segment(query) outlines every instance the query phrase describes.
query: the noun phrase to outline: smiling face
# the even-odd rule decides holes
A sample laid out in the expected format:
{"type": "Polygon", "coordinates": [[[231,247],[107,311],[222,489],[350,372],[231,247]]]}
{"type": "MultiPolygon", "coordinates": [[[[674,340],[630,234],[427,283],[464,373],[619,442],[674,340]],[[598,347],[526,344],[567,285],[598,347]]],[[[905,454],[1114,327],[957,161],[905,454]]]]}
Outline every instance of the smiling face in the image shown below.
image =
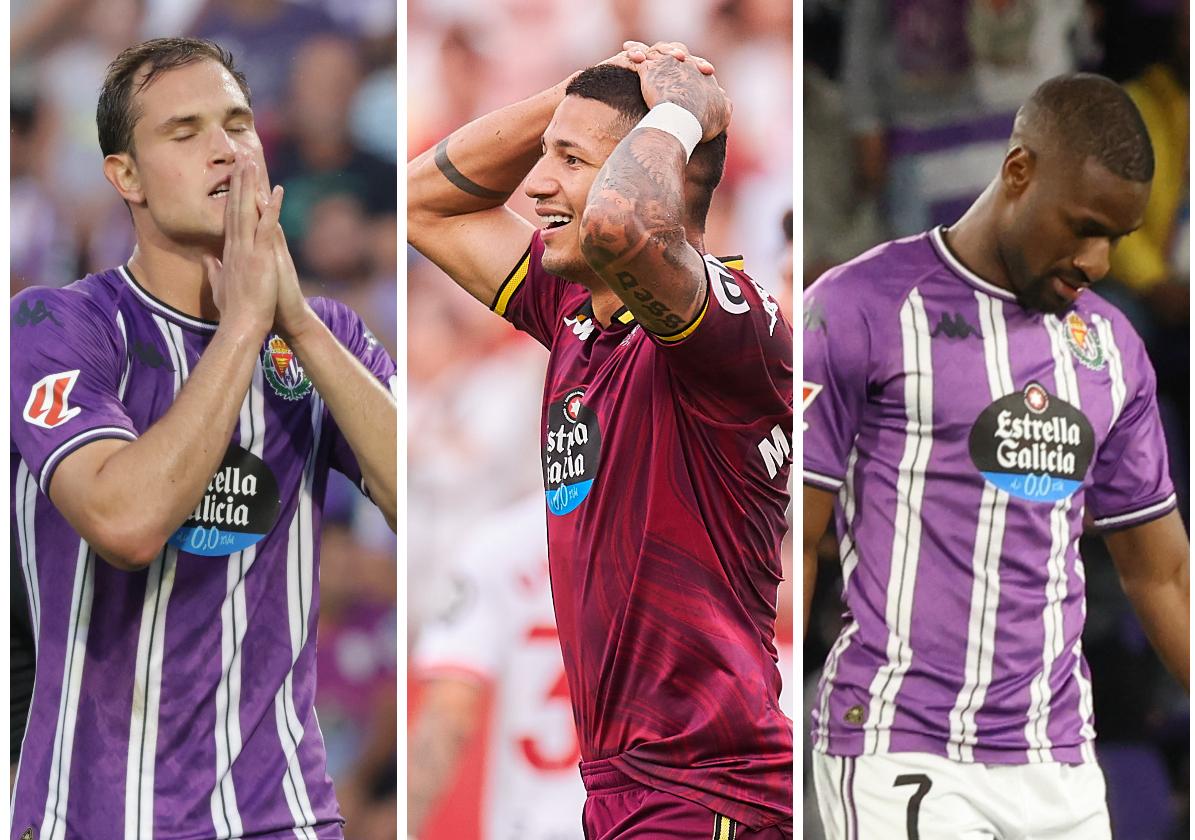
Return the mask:
{"type": "Polygon", "coordinates": [[[139,235],[184,244],[218,249],[223,244],[226,190],[235,158],[244,157],[256,162],[263,189],[268,190],[264,158],[249,105],[235,79],[219,63],[203,59],[163,73],[133,97],[138,118],[133,131],[133,151],[110,155],[105,161],[105,172],[130,206],[139,235]]]}
{"type": "Polygon", "coordinates": [[[996,245],[1014,293],[1024,308],[1051,313],[1063,312],[1075,302],[1081,291],[1108,274],[1112,249],[1120,238],[1141,226],[1151,183],[1127,180],[1112,173],[1091,156],[1081,162],[1065,161],[1065,152],[1029,160],[1013,160],[1018,155],[1031,155],[1023,149],[1009,153],[1002,176],[1008,201],[996,245]]]}
{"type": "Polygon", "coordinates": [[[590,190],[599,171],[624,134],[624,118],[613,108],[597,100],[567,95],[557,109],[543,137],[544,154],[529,174],[525,186],[526,194],[535,199],[545,248],[542,260],[544,267],[553,274],[577,282],[585,282],[595,275],[581,253],[580,219],[585,208],[590,190]]]}

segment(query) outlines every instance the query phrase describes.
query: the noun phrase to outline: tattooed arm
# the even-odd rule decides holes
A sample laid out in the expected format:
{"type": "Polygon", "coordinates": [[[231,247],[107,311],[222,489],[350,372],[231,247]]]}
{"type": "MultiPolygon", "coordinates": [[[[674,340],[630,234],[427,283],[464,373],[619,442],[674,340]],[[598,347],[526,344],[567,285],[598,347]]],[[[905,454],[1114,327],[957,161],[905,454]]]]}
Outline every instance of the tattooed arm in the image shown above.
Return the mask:
{"type": "Polygon", "coordinates": [[[528,99],[487,114],[457,130],[408,164],[408,243],[452,277],[462,288],[487,305],[491,303],[502,280],[521,256],[535,228],[504,205],[540,156],[542,136],[557,106],[564,97],[565,81],[528,99]]]}
{"type": "MultiPolygon", "coordinates": [[[[587,261],[650,332],[668,336],[682,330],[699,315],[707,291],[703,258],[689,242],[696,237],[685,232],[685,154],[681,142],[667,132],[651,128],[636,128],[623,138],[602,167],[589,194],[581,223],[582,251],[587,261]]],[[[704,142],[722,133],[730,119],[731,104],[712,76],[703,75],[690,63],[670,61],[654,48],[639,68],[643,93],[649,108],[663,102],[673,102],[695,115],[702,126],[704,142]]]]}
{"type": "MultiPolygon", "coordinates": [[[[488,306],[507,273],[523,254],[534,227],[504,205],[541,156],[542,138],[558,105],[563,99],[570,78],[525,100],[497,110],[468,123],[408,163],[408,242],[453,278],[464,289],[488,306]]],[[[606,60],[630,69],[647,60],[648,48],[639,42],[627,41],[622,52],[606,60]]],[[[695,56],[690,62],[687,51],[679,44],[665,55],[675,63],[687,63],[701,74],[713,74],[713,65],[695,56]]]]}

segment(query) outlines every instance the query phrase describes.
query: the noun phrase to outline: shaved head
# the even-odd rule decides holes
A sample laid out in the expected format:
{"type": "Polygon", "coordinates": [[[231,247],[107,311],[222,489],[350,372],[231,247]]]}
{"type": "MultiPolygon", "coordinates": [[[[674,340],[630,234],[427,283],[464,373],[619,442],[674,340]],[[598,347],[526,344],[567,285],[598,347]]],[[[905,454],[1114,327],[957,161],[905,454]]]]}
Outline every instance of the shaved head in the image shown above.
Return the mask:
{"type": "Polygon", "coordinates": [[[1091,158],[1112,174],[1129,182],[1144,183],[1151,181],[1154,171],[1154,156],[1147,129],[1134,103],[1120,86],[1108,79],[1094,74],[1079,73],[1055,77],[1041,84],[1017,113],[1011,141],[1012,146],[1021,145],[1059,165],[1080,166],[1091,158]]]}

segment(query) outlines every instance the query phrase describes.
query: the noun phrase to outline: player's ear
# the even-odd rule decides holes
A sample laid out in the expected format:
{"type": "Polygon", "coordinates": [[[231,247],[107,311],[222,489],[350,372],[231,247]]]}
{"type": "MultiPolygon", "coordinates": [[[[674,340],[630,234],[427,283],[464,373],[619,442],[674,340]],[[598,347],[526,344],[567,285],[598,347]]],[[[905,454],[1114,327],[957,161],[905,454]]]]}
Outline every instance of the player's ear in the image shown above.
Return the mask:
{"type": "Polygon", "coordinates": [[[1026,191],[1032,179],[1036,165],[1036,156],[1033,151],[1022,145],[1014,145],[1007,153],[1001,169],[1001,181],[1007,195],[1012,198],[1018,197],[1026,191]]]}
{"type": "Polygon", "coordinates": [[[125,202],[140,204],[144,202],[144,195],[142,191],[138,168],[130,153],[109,154],[103,161],[103,171],[106,178],[125,202]]]}

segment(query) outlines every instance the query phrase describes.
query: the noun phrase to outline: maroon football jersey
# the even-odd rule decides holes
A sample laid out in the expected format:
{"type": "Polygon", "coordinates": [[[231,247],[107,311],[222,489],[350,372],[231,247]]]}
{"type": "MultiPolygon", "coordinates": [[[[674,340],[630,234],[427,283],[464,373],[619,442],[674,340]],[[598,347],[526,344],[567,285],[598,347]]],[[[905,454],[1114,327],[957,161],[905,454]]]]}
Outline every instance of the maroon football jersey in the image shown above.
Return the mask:
{"type": "Polygon", "coordinates": [[[499,290],[492,308],[550,349],[542,412],[542,454],[548,516],[548,547],[555,609],[583,760],[609,759],[623,773],[646,785],[688,798],[754,828],[792,820],[792,724],[778,706],[781,683],[774,641],[781,541],[786,531],[792,423],[792,330],[774,300],[730,261],[705,257],[709,290],[702,314],[691,328],[667,339],[650,335],[624,307],[605,328],[596,323],[588,290],[547,273],[541,263],[543,246],[536,232],[527,253],[499,290]]]}

